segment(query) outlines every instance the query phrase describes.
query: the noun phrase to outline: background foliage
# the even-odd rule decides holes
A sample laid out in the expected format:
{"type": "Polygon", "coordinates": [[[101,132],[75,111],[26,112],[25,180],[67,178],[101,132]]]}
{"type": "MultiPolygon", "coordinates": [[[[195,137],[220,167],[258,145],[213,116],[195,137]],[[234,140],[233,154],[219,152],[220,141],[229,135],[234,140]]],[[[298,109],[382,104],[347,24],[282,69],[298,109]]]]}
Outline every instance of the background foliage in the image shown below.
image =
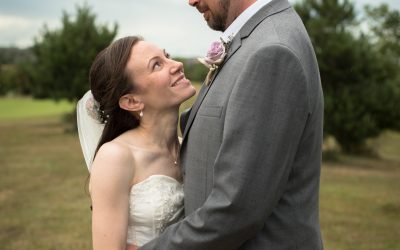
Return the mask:
{"type": "Polygon", "coordinates": [[[62,28],[58,30],[50,30],[45,26],[40,36],[36,39],[32,50],[34,57],[27,69],[32,81],[31,86],[31,94],[37,98],[53,98],[57,100],[61,98],[65,98],[71,101],[77,101],[89,88],[88,78],[90,66],[97,53],[111,43],[117,33],[118,27],[116,23],[111,29],[104,25],[100,25],[96,24],[96,17],[87,6],[78,7],[76,11],[75,20],[68,13],[64,12],[62,18],[62,28]]]}
{"type": "Polygon", "coordinates": [[[357,14],[353,3],[348,0],[306,0],[300,2],[295,6],[307,28],[313,43],[318,58],[325,99],[325,134],[334,136],[346,152],[361,153],[368,151],[366,147],[366,139],[377,136],[385,129],[400,130],[400,73],[399,69],[400,47],[399,31],[400,23],[399,11],[390,11],[386,4],[375,8],[367,5],[363,21],[357,14]],[[369,29],[365,31],[361,29],[361,23],[369,22],[369,29]]]}

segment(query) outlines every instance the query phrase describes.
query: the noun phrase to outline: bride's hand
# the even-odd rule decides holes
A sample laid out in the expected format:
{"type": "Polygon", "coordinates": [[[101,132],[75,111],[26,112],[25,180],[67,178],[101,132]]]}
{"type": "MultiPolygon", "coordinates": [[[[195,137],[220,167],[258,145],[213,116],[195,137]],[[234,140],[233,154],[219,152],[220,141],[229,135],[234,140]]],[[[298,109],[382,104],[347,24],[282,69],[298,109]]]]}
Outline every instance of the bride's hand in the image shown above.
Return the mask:
{"type": "Polygon", "coordinates": [[[138,247],[136,245],[132,245],[128,244],[126,250],[138,250],[138,247]]]}

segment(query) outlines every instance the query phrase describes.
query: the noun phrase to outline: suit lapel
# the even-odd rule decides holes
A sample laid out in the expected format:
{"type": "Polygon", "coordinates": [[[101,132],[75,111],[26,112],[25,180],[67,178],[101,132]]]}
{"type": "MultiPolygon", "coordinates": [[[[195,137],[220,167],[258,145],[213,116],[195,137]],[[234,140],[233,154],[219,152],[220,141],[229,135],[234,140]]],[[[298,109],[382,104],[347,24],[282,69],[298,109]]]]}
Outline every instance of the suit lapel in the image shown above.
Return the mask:
{"type": "Polygon", "coordinates": [[[276,13],[280,12],[286,9],[291,7],[290,3],[286,0],[274,0],[259,10],[242,28],[239,32],[234,38],[228,50],[226,58],[222,66],[213,76],[209,85],[207,87],[204,83],[195,102],[193,106],[186,124],[185,129],[183,135],[183,143],[190,129],[199,108],[209,90],[213,86],[213,82],[218,74],[226,63],[235,53],[241,46],[242,42],[241,41],[249,36],[251,33],[258,25],[260,23],[269,16],[276,13]]]}
{"type": "Polygon", "coordinates": [[[195,117],[200,106],[208,92],[213,85],[213,82],[218,74],[222,69],[224,65],[235,52],[239,49],[241,45],[241,41],[240,39],[235,37],[231,43],[230,47],[229,48],[228,53],[222,67],[215,73],[210,81],[210,84],[207,86],[203,84],[198,96],[193,106],[191,111],[187,122],[185,128],[183,135],[183,140],[185,140],[187,134],[195,117]]]}

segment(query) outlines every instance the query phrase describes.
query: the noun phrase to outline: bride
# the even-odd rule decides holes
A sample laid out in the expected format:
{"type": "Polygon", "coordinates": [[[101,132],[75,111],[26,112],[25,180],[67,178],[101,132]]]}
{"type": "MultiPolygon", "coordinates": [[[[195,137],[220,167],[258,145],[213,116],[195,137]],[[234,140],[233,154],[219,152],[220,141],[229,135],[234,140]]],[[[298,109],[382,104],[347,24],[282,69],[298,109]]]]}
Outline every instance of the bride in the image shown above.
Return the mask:
{"type": "Polygon", "coordinates": [[[92,236],[94,249],[126,249],[128,244],[141,246],[161,233],[165,227],[179,219],[183,213],[183,195],[182,178],[179,165],[179,153],[180,145],[177,134],[178,111],[180,104],[195,94],[195,89],[184,75],[182,63],[172,60],[165,51],[139,37],[132,36],[117,40],[98,54],[91,67],[90,74],[91,89],[78,103],[77,113],[79,136],[86,162],[91,175],[89,186],[92,203],[92,236]]]}

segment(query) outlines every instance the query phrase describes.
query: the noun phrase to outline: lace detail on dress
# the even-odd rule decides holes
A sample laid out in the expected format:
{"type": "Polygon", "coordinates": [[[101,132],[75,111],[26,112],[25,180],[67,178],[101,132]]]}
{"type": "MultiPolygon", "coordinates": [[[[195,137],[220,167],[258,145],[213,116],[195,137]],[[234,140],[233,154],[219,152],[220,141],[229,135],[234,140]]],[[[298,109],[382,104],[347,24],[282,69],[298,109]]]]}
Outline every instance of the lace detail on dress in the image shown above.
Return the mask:
{"type": "Polygon", "coordinates": [[[130,209],[127,242],[140,246],[156,237],[165,230],[167,226],[177,221],[183,214],[183,185],[171,177],[163,175],[153,175],[132,187],[130,197],[130,209]]]}

